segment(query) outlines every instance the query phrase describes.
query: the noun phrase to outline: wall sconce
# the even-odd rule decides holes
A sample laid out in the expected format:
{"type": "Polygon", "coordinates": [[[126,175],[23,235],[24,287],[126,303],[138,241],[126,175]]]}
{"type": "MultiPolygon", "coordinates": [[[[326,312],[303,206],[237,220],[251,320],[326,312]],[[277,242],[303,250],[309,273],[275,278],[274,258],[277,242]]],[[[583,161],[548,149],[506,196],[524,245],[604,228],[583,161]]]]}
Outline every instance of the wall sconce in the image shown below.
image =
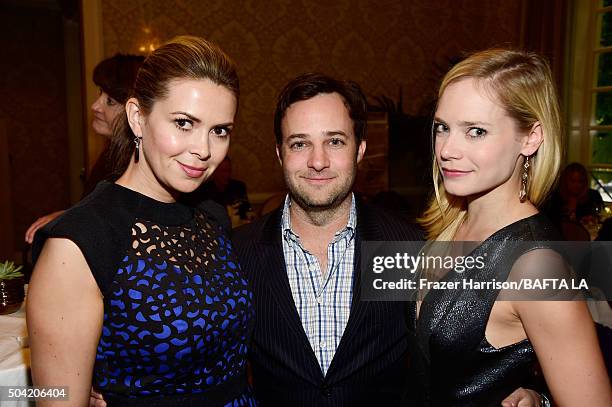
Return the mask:
{"type": "Polygon", "coordinates": [[[153,51],[157,48],[157,45],[153,43],[147,43],[149,44],[145,44],[138,47],[139,51],[143,53],[149,53],[153,51]]]}
{"type": "Polygon", "coordinates": [[[152,31],[150,27],[146,26],[141,29],[145,35],[145,38],[138,47],[139,52],[146,54],[148,54],[155,50],[159,46],[159,42],[158,38],[150,38],[152,35],[152,31]]]}

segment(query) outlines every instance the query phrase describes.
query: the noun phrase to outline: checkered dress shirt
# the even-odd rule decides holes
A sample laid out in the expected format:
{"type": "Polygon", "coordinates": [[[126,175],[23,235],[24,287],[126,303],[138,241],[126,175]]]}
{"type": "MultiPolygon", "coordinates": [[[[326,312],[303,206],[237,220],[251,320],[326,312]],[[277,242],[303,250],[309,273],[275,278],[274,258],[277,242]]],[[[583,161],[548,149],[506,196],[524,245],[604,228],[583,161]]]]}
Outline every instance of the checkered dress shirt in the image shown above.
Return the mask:
{"type": "Polygon", "coordinates": [[[282,216],[282,242],[286,268],[293,299],[307,337],[320,365],[323,375],[327,372],[343,334],[349,317],[352,297],[353,275],[355,248],[356,214],[355,199],[353,195],[348,222],[345,228],[337,232],[327,248],[327,270],[324,274],[317,258],[302,246],[299,236],[292,231],[289,208],[292,203],[287,195],[282,216]]]}

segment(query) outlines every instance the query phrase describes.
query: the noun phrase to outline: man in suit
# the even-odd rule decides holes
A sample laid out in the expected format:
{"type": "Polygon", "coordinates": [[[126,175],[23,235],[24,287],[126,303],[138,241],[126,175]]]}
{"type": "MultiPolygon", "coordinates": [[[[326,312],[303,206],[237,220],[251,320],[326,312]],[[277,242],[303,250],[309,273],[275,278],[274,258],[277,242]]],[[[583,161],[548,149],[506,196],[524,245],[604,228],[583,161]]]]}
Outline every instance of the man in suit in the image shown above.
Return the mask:
{"type": "Polygon", "coordinates": [[[276,150],[289,192],[284,204],[275,211],[235,231],[232,240],[253,286],[256,319],[250,357],[256,394],[264,406],[326,406],[397,405],[410,384],[407,352],[409,331],[405,302],[360,302],[360,245],[363,240],[422,240],[422,234],[416,227],[384,212],[367,207],[358,201],[352,192],[358,164],[366,151],[365,133],[367,109],[366,99],[356,84],[336,80],[319,74],[306,74],[291,81],[280,94],[275,115],[276,150]]]}

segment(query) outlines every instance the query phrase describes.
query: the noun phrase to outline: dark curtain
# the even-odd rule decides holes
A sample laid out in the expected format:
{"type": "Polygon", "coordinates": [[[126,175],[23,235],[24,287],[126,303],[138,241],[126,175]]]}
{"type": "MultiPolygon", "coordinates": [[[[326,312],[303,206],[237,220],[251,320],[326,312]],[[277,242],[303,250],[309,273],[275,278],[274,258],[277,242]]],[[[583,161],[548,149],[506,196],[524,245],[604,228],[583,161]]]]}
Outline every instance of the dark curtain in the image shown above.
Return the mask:
{"type": "Polygon", "coordinates": [[[564,70],[565,66],[565,52],[568,10],[571,4],[571,0],[523,0],[522,44],[524,49],[534,51],[548,58],[550,62],[555,82],[559,91],[559,95],[562,96],[564,70]]]}

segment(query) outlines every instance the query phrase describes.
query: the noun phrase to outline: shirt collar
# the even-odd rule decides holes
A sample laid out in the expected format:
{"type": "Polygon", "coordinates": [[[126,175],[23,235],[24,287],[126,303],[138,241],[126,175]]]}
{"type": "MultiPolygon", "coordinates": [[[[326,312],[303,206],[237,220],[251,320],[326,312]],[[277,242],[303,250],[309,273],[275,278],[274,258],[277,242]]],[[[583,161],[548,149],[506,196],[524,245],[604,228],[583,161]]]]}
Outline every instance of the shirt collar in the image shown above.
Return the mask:
{"type": "MultiPolygon", "coordinates": [[[[291,205],[291,200],[289,194],[287,194],[284,205],[282,215],[282,221],[281,221],[283,236],[286,238],[299,239],[299,237],[291,228],[290,210],[289,209],[291,205]]],[[[335,234],[336,237],[334,241],[341,237],[345,236],[347,233],[351,237],[353,237],[356,229],[356,203],[354,194],[351,192],[351,206],[348,221],[346,226],[335,234]]]]}

